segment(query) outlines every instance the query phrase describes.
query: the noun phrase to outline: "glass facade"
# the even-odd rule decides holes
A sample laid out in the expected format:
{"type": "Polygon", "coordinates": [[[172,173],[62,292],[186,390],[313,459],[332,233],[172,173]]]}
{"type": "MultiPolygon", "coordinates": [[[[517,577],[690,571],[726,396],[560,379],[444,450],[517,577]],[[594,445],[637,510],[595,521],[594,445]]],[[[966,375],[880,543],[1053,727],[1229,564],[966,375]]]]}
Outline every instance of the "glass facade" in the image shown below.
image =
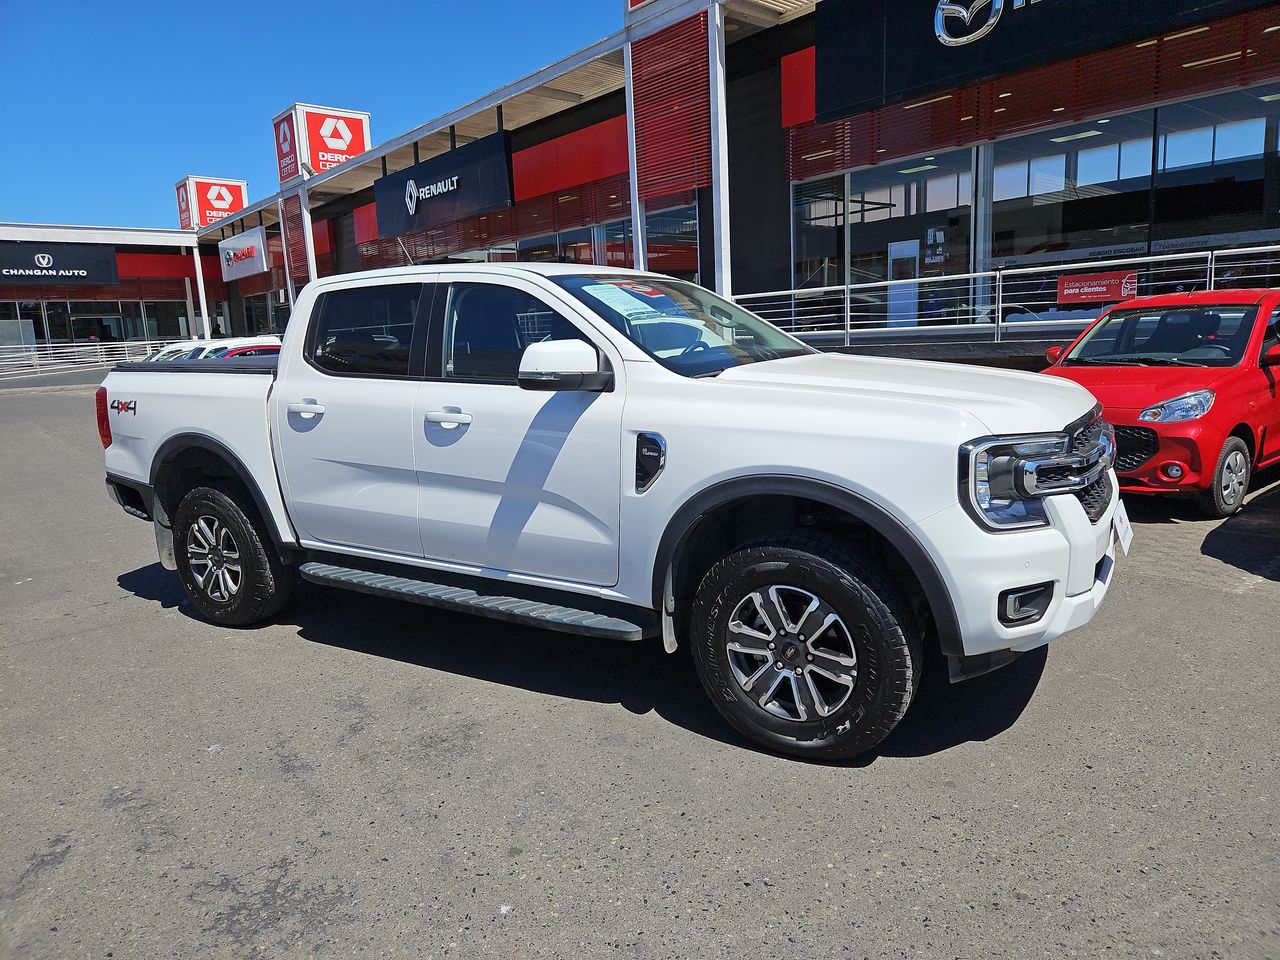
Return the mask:
{"type": "Polygon", "coordinates": [[[698,237],[698,219],[696,206],[691,205],[658,212],[646,211],[645,227],[648,270],[696,282],[699,278],[698,237]]]}
{"type": "Polygon", "coordinates": [[[190,319],[187,302],[98,300],[88,301],[45,300],[41,301],[0,301],[0,345],[118,342],[132,340],[182,339],[194,336],[198,322],[190,319]]]}
{"type": "Polygon", "coordinates": [[[1010,138],[972,148],[924,156],[792,185],[793,286],[807,288],[949,276],[1001,268],[1120,258],[1275,243],[1280,222],[1280,84],[1271,84],[1010,138]]]}

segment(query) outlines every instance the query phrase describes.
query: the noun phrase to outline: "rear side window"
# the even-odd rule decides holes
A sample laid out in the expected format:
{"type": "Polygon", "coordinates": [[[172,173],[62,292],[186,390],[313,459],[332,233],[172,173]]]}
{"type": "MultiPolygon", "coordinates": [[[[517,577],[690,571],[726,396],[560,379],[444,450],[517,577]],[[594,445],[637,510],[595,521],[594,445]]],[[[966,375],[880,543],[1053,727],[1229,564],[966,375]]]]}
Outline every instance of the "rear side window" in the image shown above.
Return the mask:
{"type": "Polygon", "coordinates": [[[321,369],[340,374],[386,377],[407,377],[410,373],[411,350],[423,286],[415,283],[361,287],[324,293],[319,299],[310,355],[312,362],[321,369]]]}

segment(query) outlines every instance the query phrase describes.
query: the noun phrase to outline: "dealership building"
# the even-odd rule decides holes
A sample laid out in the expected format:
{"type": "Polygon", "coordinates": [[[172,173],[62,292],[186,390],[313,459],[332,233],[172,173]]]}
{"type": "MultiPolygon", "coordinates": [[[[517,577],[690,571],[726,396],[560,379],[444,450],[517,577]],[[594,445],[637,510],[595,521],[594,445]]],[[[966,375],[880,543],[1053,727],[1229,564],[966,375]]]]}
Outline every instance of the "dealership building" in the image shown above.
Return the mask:
{"type": "Polygon", "coordinates": [[[283,329],[298,293],[312,279],[337,273],[414,263],[549,260],[639,267],[698,280],[789,328],[829,345],[1019,342],[1060,335],[1126,295],[1180,289],[1277,283],[1280,273],[1280,170],[1280,4],[1244,0],[789,0],[618,0],[627,4],[623,30],[467,105],[375,145],[368,113],[295,103],[271,123],[280,182],[255,201],[241,181],[188,177],[177,186],[180,230],[152,231],[0,225],[0,327],[41,342],[187,334],[209,325],[236,334],[283,329]],[[73,278],[4,272],[41,255],[67,259],[76,244],[97,246],[98,273],[73,278]]]}

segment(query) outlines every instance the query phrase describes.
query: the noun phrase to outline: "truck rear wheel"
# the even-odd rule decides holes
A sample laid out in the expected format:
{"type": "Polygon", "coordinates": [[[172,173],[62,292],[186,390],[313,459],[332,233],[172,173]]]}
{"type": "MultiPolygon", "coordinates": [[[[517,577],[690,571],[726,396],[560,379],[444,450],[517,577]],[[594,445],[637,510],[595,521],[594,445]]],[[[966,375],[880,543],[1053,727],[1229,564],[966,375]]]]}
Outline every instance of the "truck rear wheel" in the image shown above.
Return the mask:
{"type": "Polygon", "coordinates": [[[870,750],[890,733],[904,715],[920,682],[923,645],[918,625],[900,591],[860,552],[837,540],[797,535],[758,543],[725,557],[704,576],[692,610],[692,652],[699,677],[716,708],[735,729],[757,744],[784,753],[812,759],[845,759],[870,750]]]}
{"type": "Polygon", "coordinates": [[[209,487],[198,487],[186,495],[176,511],[173,534],[178,571],[187,594],[205,618],[224,626],[248,626],[269,618],[282,609],[291,598],[295,577],[273,548],[263,522],[254,507],[243,507],[225,492],[209,487]]]}

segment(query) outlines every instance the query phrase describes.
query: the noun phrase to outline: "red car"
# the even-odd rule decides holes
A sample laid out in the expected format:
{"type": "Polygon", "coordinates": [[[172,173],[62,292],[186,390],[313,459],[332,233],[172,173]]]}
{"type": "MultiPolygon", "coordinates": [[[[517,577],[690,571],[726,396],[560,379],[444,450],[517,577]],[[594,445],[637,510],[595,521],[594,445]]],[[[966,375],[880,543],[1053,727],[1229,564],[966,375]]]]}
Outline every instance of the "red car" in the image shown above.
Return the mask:
{"type": "Polygon", "coordinates": [[[252,344],[238,347],[233,347],[213,352],[207,355],[206,359],[224,359],[236,357],[269,356],[277,356],[282,348],[276,344],[252,344]]]}
{"type": "Polygon", "coordinates": [[[1280,290],[1231,290],[1151,297],[1124,302],[1102,314],[1069,348],[1054,346],[1045,353],[1053,365],[1044,372],[1075,381],[1092,392],[1104,406],[1106,419],[1115,425],[1117,437],[1116,469],[1123,492],[1131,494],[1193,493],[1209,516],[1226,517],[1240,510],[1254,469],[1280,462],[1280,290]]]}

